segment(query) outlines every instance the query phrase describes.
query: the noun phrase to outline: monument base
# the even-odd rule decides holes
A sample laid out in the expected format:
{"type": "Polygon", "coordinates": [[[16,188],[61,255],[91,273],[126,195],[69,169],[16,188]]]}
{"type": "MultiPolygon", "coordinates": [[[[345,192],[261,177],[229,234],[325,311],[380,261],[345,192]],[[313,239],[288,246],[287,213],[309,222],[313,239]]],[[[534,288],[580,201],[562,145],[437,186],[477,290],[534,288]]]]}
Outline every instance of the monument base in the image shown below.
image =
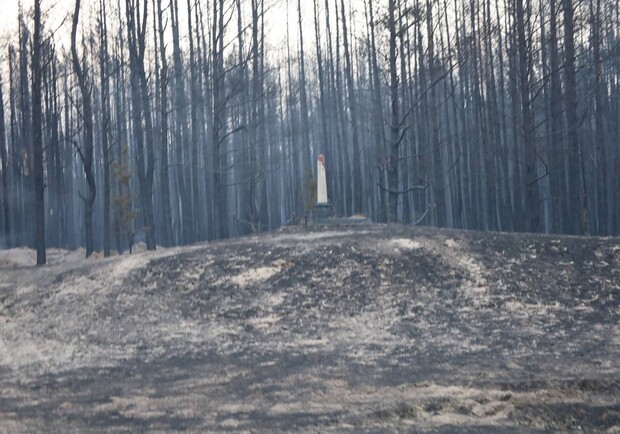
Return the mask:
{"type": "Polygon", "coordinates": [[[331,203],[317,203],[312,211],[312,219],[316,222],[321,222],[325,220],[334,216],[335,215],[333,207],[331,203]]]}

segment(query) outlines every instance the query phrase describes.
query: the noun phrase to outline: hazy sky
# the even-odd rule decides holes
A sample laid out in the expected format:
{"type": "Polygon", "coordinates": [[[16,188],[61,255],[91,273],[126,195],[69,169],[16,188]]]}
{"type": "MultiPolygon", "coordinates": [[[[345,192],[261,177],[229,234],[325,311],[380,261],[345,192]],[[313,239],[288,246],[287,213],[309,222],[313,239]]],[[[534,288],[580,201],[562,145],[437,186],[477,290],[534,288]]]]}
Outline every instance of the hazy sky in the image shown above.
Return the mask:
{"type": "MultiPolygon", "coordinates": [[[[74,0],[42,0],[42,10],[48,13],[46,24],[47,29],[58,29],[56,40],[59,44],[69,40],[71,23],[69,18],[63,23],[63,19],[73,12],[74,0]]],[[[266,0],[266,5],[271,5],[266,16],[266,34],[270,43],[276,46],[282,46],[286,36],[286,22],[287,0],[266,0]]],[[[5,41],[8,34],[11,39],[14,35],[17,27],[18,5],[18,0],[0,0],[0,37],[5,41]]],[[[313,1],[303,0],[302,5],[305,32],[304,39],[309,43],[314,43],[313,12],[313,1]]],[[[297,17],[297,0],[289,0],[290,28],[291,37],[296,41],[298,32],[297,17]]],[[[89,10],[98,7],[98,0],[82,0],[82,9],[83,18],[87,18],[89,10]]],[[[180,14],[183,27],[187,21],[186,0],[180,0],[179,5],[181,9],[180,14]]],[[[237,22],[236,24],[236,15],[231,23],[230,38],[235,34],[237,22]]],[[[33,4],[33,0],[24,0],[23,4],[25,10],[30,10],[33,4]]],[[[111,5],[116,5],[116,1],[107,1],[111,5]]],[[[250,2],[244,0],[245,5],[250,2]]]]}

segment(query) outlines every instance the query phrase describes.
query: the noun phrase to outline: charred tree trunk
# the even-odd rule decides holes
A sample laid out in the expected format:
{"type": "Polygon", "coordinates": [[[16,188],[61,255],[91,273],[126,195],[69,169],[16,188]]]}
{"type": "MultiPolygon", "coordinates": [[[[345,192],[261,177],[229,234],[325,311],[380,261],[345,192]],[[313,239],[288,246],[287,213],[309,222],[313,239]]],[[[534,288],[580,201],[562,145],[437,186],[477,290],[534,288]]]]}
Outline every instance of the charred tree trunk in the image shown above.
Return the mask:
{"type": "Polygon", "coordinates": [[[173,243],[172,220],[172,214],[170,200],[169,161],[168,142],[168,70],[165,46],[164,33],[165,33],[163,15],[162,0],[157,0],[157,11],[161,68],[160,75],[160,93],[161,103],[160,112],[161,132],[160,136],[161,152],[161,172],[160,177],[163,213],[163,236],[162,245],[169,246],[173,243]]]}
{"type": "Polygon", "coordinates": [[[400,124],[398,82],[397,49],[397,41],[395,5],[395,0],[389,0],[388,8],[389,46],[390,90],[390,102],[391,110],[390,127],[388,181],[388,221],[393,223],[398,221],[398,201],[399,197],[398,188],[398,180],[400,132],[400,124]]]}
{"type": "Polygon", "coordinates": [[[105,0],[100,0],[100,39],[101,43],[100,54],[101,110],[102,117],[101,134],[101,147],[103,155],[103,199],[104,203],[103,220],[103,241],[104,257],[110,257],[110,243],[111,239],[110,232],[111,228],[110,217],[110,195],[111,191],[110,180],[110,165],[111,165],[109,140],[110,112],[109,85],[107,67],[108,59],[107,28],[107,17],[106,4],[105,0]]]}
{"type": "Polygon", "coordinates": [[[40,0],[35,0],[34,5],[34,27],[32,69],[33,74],[32,107],[33,145],[33,185],[35,209],[35,241],[37,253],[37,265],[44,265],[46,261],[45,236],[45,222],[44,193],[45,185],[43,165],[42,115],[41,92],[41,77],[42,73],[41,50],[42,44],[41,31],[42,27],[41,18],[41,7],[40,0]]]}
{"type": "Polygon", "coordinates": [[[198,169],[199,165],[198,152],[198,143],[199,139],[197,103],[198,94],[196,67],[196,60],[194,44],[194,38],[192,30],[192,9],[191,0],[187,0],[187,8],[189,47],[190,87],[190,116],[191,134],[189,142],[190,146],[190,160],[188,170],[190,174],[192,195],[191,197],[193,218],[191,222],[191,228],[194,240],[199,237],[200,231],[199,219],[201,214],[199,205],[200,199],[198,181],[198,169]]]}
{"type": "Polygon", "coordinates": [[[565,62],[564,66],[565,76],[565,104],[568,139],[568,158],[569,176],[568,205],[570,217],[572,221],[571,232],[576,233],[589,234],[589,220],[588,201],[586,189],[584,159],[582,152],[579,134],[579,129],[577,90],[574,35],[574,19],[573,0],[563,0],[564,11],[564,34],[565,62]]]}
{"type": "Polygon", "coordinates": [[[154,232],[153,181],[154,175],[153,128],[150,110],[150,102],[144,61],[146,48],[145,41],[148,12],[148,1],[144,0],[142,13],[141,10],[140,0],[126,0],[128,37],[128,43],[130,54],[132,108],[134,133],[136,140],[136,159],[139,182],[141,207],[143,222],[143,229],[148,250],[156,250],[154,232]]]}
{"type": "Polygon", "coordinates": [[[83,149],[80,153],[88,186],[88,192],[86,196],[82,198],[84,202],[85,212],[85,233],[86,257],[88,257],[94,252],[93,229],[93,207],[96,195],[96,188],[93,167],[93,156],[94,152],[93,133],[93,120],[91,98],[91,91],[87,79],[87,68],[83,69],[77,51],[76,39],[77,35],[77,27],[79,22],[80,4],[81,0],[76,0],[73,18],[71,37],[71,48],[73,68],[77,77],[78,83],[82,97],[82,115],[84,126],[84,142],[83,149]]]}
{"type": "MultiPolygon", "coordinates": [[[[2,198],[2,216],[0,219],[2,222],[2,230],[0,233],[0,245],[3,245],[9,248],[11,247],[11,240],[10,207],[9,184],[8,161],[5,125],[4,101],[3,97],[2,86],[0,85],[0,163],[2,190],[1,188],[2,198]]],[[[1,77],[0,78],[0,83],[2,82],[1,77]]]]}
{"type": "MultiPolygon", "coordinates": [[[[353,214],[360,214],[364,212],[363,189],[361,170],[362,157],[359,140],[359,134],[358,115],[356,97],[353,79],[352,56],[349,41],[349,31],[347,25],[346,12],[344,0],[341,0],[341,15],[343,27],[343,38],[345,62],[345,76],[348,93],[348,102],[351,119],[352,139],[352,148],[353,152],[351,164],[352,170],[352,177],[351,182],[353,187],[352,208],[353,214]]],[[[394,2],[390,0],[390,8],[394,7],[394,2]]],[[[390,62],[393,60],[390,55],[390,62]]]]}
{"type": "Polygon", "coordinates": [[[516,0],[516,22],[519,65],[519,79],[522,119],[522,134],[524,145],[524,156],[526,193],[525,204],[525,229],[530,232],[537,231],[539,223],[539,206],[540,200],[538,192],[537,158],[534,117],[531,105],[530,89],[531,85],[531,57],[530,48],[526,38],[526,31],[530,24],[526,22],[526,18],[529,23],[529,10],[527,18],[522,0],[516,0]]]}
{"type": "Polygon", "coordinates": [[[225,76],[224,63],[224,0],[215,0],[213,10],[213,38],[212,42],[213,70],[213,110],[213,123],[212,138],[214,157],[214,238],[219,239],[226,237],[226,226],[227,206],[226,183],[227,157],[225,146],[226,136],[226,98],[224,92],[224,80],[225,76]]]}

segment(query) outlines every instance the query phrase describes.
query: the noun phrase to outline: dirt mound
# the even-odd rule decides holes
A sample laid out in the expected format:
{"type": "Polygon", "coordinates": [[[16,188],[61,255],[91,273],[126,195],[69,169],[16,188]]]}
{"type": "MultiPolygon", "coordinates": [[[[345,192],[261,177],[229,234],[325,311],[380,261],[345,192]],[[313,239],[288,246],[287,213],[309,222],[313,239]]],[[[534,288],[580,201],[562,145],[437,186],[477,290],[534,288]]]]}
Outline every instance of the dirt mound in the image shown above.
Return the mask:
{"type": "Polygon", "coordinates": [[[87,263],[33,269],[26,279],[20,269],[0,272],[0,431],[70,430],[99,432],[103,430],[304,431],[370,432],[391,430],[496,432],[585,431],[614,432],[620,428],[620,245],[618,240],[497,234],[367,225],[308,232],[292,230],[274,234],[87,263]]]}

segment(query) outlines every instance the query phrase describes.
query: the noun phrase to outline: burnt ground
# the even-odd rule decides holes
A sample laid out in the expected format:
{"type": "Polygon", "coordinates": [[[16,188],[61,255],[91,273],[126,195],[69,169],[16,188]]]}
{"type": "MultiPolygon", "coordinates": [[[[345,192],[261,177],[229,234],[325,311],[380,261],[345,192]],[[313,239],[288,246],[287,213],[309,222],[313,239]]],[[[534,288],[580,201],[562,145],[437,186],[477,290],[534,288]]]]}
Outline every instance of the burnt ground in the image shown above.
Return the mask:
{"type": "Polygon", "coordinates": [[[620,239],[610,239],[483,233],[371,225],[310,231],[290,230],[274,234],[87,263],[0,270],[0,432],[138,432],[142,431],[293,432],[620,432],[620,239]]]}

